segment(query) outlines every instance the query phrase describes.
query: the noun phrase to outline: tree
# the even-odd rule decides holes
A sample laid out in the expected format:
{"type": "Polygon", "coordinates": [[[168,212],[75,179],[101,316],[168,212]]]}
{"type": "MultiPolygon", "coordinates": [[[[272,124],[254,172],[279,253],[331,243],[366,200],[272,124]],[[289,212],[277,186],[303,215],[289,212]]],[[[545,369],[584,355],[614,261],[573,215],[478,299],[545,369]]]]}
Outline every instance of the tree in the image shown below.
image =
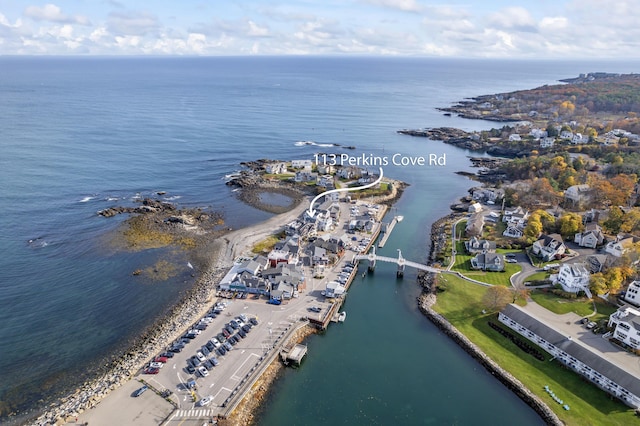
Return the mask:
{"type": "Polygon", "coordinates": [[[558,222],[560,234],[564,237],[572,236],[581,231],[584,227],[581,216],[575,213],[567,213],[560,218],[558,222]]]}
{"type": "Polygon", "coordinates": [[[523,232],[526,239],[527,243],[533,243],[538,237],[542,233],[543,227],[542,223],[538,217],[530,216],[524,229],[523,232]]]}
{"type": "Polygon", "coordinates": [[[608,219],[602,223],[606,231],[610,233],[615,234],[619,233],[622,223],[623,223],[624,213],[618,206],[612,206],[609,210],[608,219]]]}
{"type": "Polygon", "coordinates": [[[496,311],[501,310],[508,304],[513,300],[513,295],[510,289],[506,287],[498,285],[496,285],[487,289],[482,299],[482,303],[488,310],[492,311],[496,311]]]}
{"type": "Polygon", "coordinates": [[[629,233],[635,232],[640,230],[640,209],[636,208],[633,208],[625,214],[622,219],[622,223],[620,226],[620,232],[629,233]]]}
{"type": "Polygon", "coordinates": [[[621,269],[618,267],[610,267],[604,274],[604,278],[606,282],[606,285],[609,291],[615,293],[619,290],[622,285],[623,281],[623,275],[621,269]]]}
{"type": "Polygon", "coordinates": [[[602,273],[598,272],[591,275],[589,283],[590,288],[593,293],[598,294],[602,294],[606,293],[608,289],[606,281],[602,273]]]}

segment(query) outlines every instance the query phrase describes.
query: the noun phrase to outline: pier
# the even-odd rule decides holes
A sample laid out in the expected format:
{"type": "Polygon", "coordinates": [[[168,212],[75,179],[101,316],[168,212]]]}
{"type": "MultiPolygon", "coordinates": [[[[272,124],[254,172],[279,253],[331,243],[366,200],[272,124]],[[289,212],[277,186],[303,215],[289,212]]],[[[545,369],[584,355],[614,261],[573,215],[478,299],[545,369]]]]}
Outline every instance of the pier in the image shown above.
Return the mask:
{"type": "Polygon", "coordinates": [[[291,362],[297,365],[300,365],[304,356],[306,355],[307,351],[307,345],[296,344],[293,348],[289,349],[284,349],[280,354],[283,361],[287,366],[291,362]]]}
{"type": "Polygon", "coordinates": [[[382,233],[382,236],[378,244],[378,248],[383,248],[387,241],[396,224],[402,221],[403,220],[403,216],[395,216],[389,224],[386,224],[385,228],[382,233]]]}

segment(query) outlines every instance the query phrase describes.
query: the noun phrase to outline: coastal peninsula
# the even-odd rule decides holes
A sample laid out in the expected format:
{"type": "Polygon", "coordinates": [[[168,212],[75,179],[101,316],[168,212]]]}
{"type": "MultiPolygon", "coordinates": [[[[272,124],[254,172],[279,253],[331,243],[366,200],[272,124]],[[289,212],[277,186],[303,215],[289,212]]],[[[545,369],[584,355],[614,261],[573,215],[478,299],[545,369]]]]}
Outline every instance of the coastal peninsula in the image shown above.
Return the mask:
{"type": "MultiPolygon", "coordinates": [[[[209,244],[211,264],[194,288],[170,314],[149,330],[102,376],[86,383],[74,393],[36,420],[35,424],[46,424],[63,420],[72,421],[77,417],[91,423],[108,420],[115,422],[127,420],[112,417],[111,404],[121,398],[129,398],[140,384],[130,379],[134,375],[146,386],[164,398],[153,412],[156,417],[167,411],[169,417],[179,419],[183,396],[196,395],[188,407],[208,407],[209,401],[213,400],[216,407],[214,418],[227,418],[235,412],[230,424],[237,424],[253,414],[255,405],[265,394],[271,381],[276,377],[280,362],[278,358],[289,346],[302,340],[318,327],[325,328],[334,317],[341,303],[338,291],[347,288],[355,273],[346,251],[362,252],[370,247],[380,229],[380,221],[386,210],[385,205],[372,203],[391,202],[401,195],[403,184],[389,179],[369,193],[365,203],[348,198],[328,200],[317,207],[317,217],[305,217],[309,199],[295,188],[299,183],[282,179],[270,179],[264,166],[242,174],[243,182],[252,181],[247,187],[255,194],[264,190],[299,194],[300,201],[292,209],[258,225],[219,234],[183,221],[158,219],[162,216],[190,218],[196,215],[169,205],[134,213],[145,215],[164,233],[170,232],[174,237],[185,232],[196,232],[216,238],[209,244]],[[221,324],[230,319],[231,312],[243,319],[247,342],[251,341],[249,319],[255,328],[255,341],[242,359],[227,347],[228,355],[221,353],[221,342],[228,346],[231,338],[219,337],[200,342],[202,352],[207,353],[207,360],[222,365],[211,372],[220,379],[226,370],[235,389],[222,399],[206,394],[207,388],[201,383],[208,375],[201,362],[197,371],[189,373],[190,364],[179,366],[177,387],[169,383],[159,386],[167,380],[175,380],[175,373],[168,376],[156,375],[161,367],[178,359],[185,345],[198,340],[209,324],[221,324]],[[271,307],[280,305],[299,310],[299,315],[281,315],[271,307]],[[257,269],[260,273],[245,281],[248,271],[261,262],[266,262],[257,269]],[[328,288],[335,283],[336,296],[324,296],[324,285],[328,288]],[[350,238],[336,239],[332,230],[344,233],[350,229],[350,238]],[[240,368],[246,368],[246,376],[237,384],[235,378],[240,368]],[[294,261],[292,256],[307,257],[311,263],[294,261]],[[284,238],[280,245],[272,243],[274,234],[284,238]],[[305,304],[314,301],[319,310],[308,310],[305,304]],[[284,247],[290,247],[298,243],[295,254],[284,247]],[[349,221],[349,211],[354,215],[360,220],[349,221]],[[310,282],[297,273],[313,278],[310,282]],[[368,242],[352,243],[357,238],[368,242]],[[318,258],[312,260],[310,249],[318,258]],[[352,272],[344,276],[343,268],[352,272]],[[105,403],[100,400],[109,394],[105,403]],[[249,287],[253,281],[259,286],[249,287]]],[[[204,408],[201,415],[211,419],[212,415],[204,408]]],[[[147,199],[142,205],[149,206],[156,202],[147,199]]],[[[336,178],[335,185],[345,184],[336,178]]],[[[229,329],[229,321],[222,330],[229,329]]],[[[348,183],[350,178],[341,178],[348,183]]]]}

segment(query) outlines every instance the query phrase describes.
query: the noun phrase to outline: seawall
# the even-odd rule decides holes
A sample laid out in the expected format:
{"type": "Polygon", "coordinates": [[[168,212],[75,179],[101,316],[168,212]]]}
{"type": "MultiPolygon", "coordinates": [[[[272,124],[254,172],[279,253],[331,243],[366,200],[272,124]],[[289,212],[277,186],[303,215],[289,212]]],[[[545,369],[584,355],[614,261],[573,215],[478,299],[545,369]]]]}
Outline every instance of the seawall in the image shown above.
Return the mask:
{"type": "Polygon", "coordinates": [[[491,359],[478,347],[459,331],[442,316],[433,310],[431,307],[436,301],[436,296],[431,293],[422,293],[418,298],[418,303],[420,311],[440,329],[444,333],[451,338],[470,355],[475,359],[488,371],[539,414],[546,424],[561,426],[564,424],[558,417],[539,397],[534,394],[523,384],[519,380],[503,369],[495,362],[491,359]]]}

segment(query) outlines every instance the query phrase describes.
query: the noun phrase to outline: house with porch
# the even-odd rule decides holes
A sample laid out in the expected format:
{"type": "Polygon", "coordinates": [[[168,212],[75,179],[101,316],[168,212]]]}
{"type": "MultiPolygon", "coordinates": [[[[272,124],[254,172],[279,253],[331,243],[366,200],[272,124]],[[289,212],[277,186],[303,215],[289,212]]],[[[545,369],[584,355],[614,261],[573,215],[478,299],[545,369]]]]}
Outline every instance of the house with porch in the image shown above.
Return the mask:
{"type": "Polygon", "coordinates": [[[556,282],[561,285],[562,289],[567,292],[574,293],[585,292],[590,299],[591,293],[589,289],[590,273],[585,264],[583,263],[576,263],[570,264],[564,263],[561,264],[556,278],[556,282]]]}

